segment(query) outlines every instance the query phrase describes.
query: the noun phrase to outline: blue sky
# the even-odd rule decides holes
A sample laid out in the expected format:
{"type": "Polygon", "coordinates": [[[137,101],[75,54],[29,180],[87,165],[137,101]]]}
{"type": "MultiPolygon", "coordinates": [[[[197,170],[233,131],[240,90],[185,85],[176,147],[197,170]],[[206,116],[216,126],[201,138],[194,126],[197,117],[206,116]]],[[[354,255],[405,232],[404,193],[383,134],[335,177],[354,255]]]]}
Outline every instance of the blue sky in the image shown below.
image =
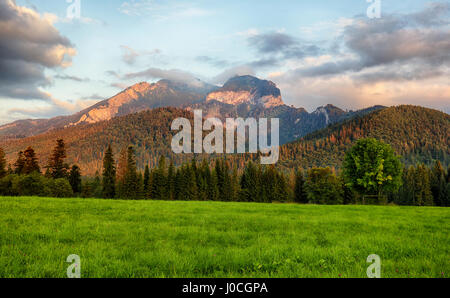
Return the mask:
{"type": "MultiPolygon", "coordinates": [[[[63,37],[69,41],[63,45],[69,64],[34,62],[49,81],[45,83],[33,82],[34,88],[46,95],[23,97],[0,85],[0,101],[4,107],[0,124],[23,118],[39,118],[72,113],[119,92],[124,87],[142,81],[152,82],[164,78],[188,79],[192,76],[214,84],[220,84],[233,75],[250,74],[277,82],[286,103],[312,110],[321,105],[331,103],[347,109],[360,108],[376,104],[392,105],[406,103],[428,106],[449,112],[450,98],[449,83],[445,80],[450,62],[447,56],[424,48],[422,44],[430,35],[449,34],[447,1],[435,2],[412,0],[405,1],[381,0],[381,19],[369,19],[365,13],[370,4],[364,0],[317,1],[213,0],[184,1],[180,0],[127,0],[81,0],[81,19],[68,20],[66,10],[70,4],[63,0],[17,0],[15,4],[9,0],[0,0],[13,3],[16,12],[25,7],[37,12],[34,17],[52,21],[45,30],[56,30],[55,41],[63,37]],[[391,36],[397,36],[406,52],[413,41],[422,48],[406,58],[390,47],[384,56],[379,58],[365,37],[353,38],[368,28],[379,38],[381,44],[392,42],[391,36]],[[431,25],[415,17],[437,3],[443,5],[432,11],[444,22],[431,25]],[[437,58],[443,59],[438,72],[430,73],[437,58]],[[414,18],[414,24],[395,29],[397,25],[414,18]],[[394,31],[387,26],[392,22],[394,31]],[[410,38],[413,32],[421,33],[410,38]],[[429,56],[436,58],[431,62],[429,56]],[[330,72],[330,68],[339,70],[330,72]]],[[[442,51],[448,50],[447,44],[442,44],[442,51]]],[[[19,88],[27,88],[25,83],[19,88]]]]}

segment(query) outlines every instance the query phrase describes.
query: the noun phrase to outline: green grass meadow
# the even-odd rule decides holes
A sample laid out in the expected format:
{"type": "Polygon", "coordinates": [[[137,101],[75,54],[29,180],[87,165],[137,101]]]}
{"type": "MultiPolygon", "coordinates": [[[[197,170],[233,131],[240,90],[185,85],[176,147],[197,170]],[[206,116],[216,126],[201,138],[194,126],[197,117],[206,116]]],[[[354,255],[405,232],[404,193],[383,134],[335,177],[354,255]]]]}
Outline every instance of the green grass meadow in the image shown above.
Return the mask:
{"type": "Polygon", "coordinates": [[[293,278],[308,277],[366,277],[367,258],[371,253],[381,256],[381,277],[448,277],[450,273],[450,209],[421,207],[373,206],[333,206],[204,202],[132,201],[81,199],[63,199],[22,197],[18,198],[0,197],[0,277],[66,277],[67,264],[65,258],[74,253],[81,257],[81,277],[289,277],[293,278]]]}

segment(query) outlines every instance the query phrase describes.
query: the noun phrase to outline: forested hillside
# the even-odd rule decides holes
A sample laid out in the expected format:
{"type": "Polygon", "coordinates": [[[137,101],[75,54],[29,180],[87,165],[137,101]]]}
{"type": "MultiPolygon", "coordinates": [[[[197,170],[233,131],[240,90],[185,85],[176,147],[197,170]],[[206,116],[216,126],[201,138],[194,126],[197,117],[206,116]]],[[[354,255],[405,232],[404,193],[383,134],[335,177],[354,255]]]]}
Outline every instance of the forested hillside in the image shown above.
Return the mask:
{"type": "MultiPolygon", "coordinates": [[[[174,119],[180,117],[191,118],[192,114],[184,110],[172,108],[161,108],[128,115],[93,124],[81,125],[53,131],[40,135],[23,139],[0,143],[6,154],[6,160],[13,165],[19,151],[23,151],[28,146],[32,146],[37,154],[41,167],[45,166],[57,139],[63,138],[67,147],[68,162],[78,164],[82,171],[83,175],[94,175],[96,171],[101,171],[102,161],[105,150],[110,143],[115,150],[115,154],[132,143],[135,147],[139,169],[144,167],[144,160],[149,161],[151,165],[155,165],[160,155],[166,155],[171,157],[170,143],[173,134],[170,130],[171,124],[174,119]]],[[[172,156],[176,162],[177,156],[172,156]]]]}
{"type": "MultiPolygon", "coordinates": [[[[317,166],[325,166],[340,167],[346,151],[358,138],[373,137],[390,143],[405,164],[415,164],[419,162],[431,164],[433,159],[439,159],[446,168],[450,163],[449,135],[450,131],[450,115],[438,111],[414,106],[400,106],[375,111],[363,116],[359,116],[311,134],[295,142],[281,146],[278,166],[291,169],[299,167],[306,169],[317,166]]],[[[35,149],[42,169],[46,164],[56,140],[62,138],[66,143],[69,164],[79,164],[83,175],[94,175],[96,171],[101,171],[103,154],[110,143],[116,155],[130,144],[135,148],[138,169],[143,170],[148,161],[150,167],[155,167],[161,154],[171,159],[177,166],[193,157],[188,154],[173,154],[170,145],[173,134],[170,130],[171,122],[178,117],[192,118],[192,112],[175,108],[159,108],[112,119],[94,124],[82,125],[54,131],[33,137],[0,143],[5,152],[8,163],[13,164],[19,151],[24,151],[29,145],[35,149]]],[[[259,163],[257,155],[229,155],[231,166],[242,168],[249,159],[259,163]]],[[[205,157],[213,159],[218,156],[198,156],[199,161],[205,157]]]]}
{"type": "Polygon", "coordinates": [[[375,111],[365,116],[359,116],[308,135],[298,141],[282,146],[280,165],[287,167],[298,167],[307,168],[317,166],[329,166],[340,167],[345,153],[355,141],[361,138],[372,137],[383,141],[391,145],[405,164],[414,164],[423,162],[430,165],[435,159],[440,161],[445,165],[450,164],[450,115],[439,111],[421,107],[404,105],[375,111]]]}

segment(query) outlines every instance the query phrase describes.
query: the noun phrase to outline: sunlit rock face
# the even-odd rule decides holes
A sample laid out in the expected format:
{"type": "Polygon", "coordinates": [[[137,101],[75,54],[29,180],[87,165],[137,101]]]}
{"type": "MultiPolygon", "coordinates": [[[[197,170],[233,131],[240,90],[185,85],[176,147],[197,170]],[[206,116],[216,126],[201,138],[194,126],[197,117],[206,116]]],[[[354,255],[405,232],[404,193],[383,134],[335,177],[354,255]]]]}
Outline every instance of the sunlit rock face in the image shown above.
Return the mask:
{"type": "Polygon", "coordinates": [[[108,120],[118,115],[120,107],[133,101],[136,101],[145,96],[146,93],[157,88],[156,84],[151,84],[144,82],[133,85],[122,92],[104,102],[96,107],[95,106],[81,116],[78,122],[71,124],[76,125],[82,123],[93,123],[105,120],[108,120]]]}
{"type": "Polygon", "coordinates": [[[120,116],[148,109],[160,107],[172,106],[176,107],[185,104],[190,104],[203,101],[208,93],[217,87],[199,81],[190,84],[166,80],[160,80],[159,82],[151,84],[144,82],[136,84],[128,88],[111,98],[101,102],[84,111],[80,112],[80,116],[77,121],[69,124],[69,126],[85,123],[93,123],[114,118],[112,117],[120,116]]]}
{"type": "Polygon", "coordinates": [[[247,104],[262,106],[268,108],[284,105],[282,99],[280,90],[272,81],[262,80],[252,76],[239,76],[231,79],[221,88],[207,95],[206,101],[217,101],[222,103],[234,105],[247,104]]]}

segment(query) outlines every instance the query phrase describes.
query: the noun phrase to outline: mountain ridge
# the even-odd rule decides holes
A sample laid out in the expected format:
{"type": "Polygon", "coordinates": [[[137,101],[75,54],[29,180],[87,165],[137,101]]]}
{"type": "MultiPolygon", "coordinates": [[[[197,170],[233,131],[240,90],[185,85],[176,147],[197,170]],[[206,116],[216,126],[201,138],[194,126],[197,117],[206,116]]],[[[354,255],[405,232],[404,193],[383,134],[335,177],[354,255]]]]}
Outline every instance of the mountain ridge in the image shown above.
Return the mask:
{"type": "Polygon", "coordinates": [[[450,165],[450,115],[437,110],[411,105],[402,105],[376,110],[364,115],[358,115],[311,133],[297,140],[284,145],[280,150],[280,164],[286,167],[303,168],[332,166],[337,168],[341,166],[345,153],[357,139],[370,137],[378,139],[390,144],[397,153],[402,157],[403,163],[408,165],[420,163],[432,164],[434,160],[439,160],[445,165],[450,165]]]}
{"type": "Polygon", "coordinates": [[[128,87],[110,98],[101,101],[75,114],[47,119],[36,119],[20,120],[0,126],[0,139],[17,139],[41,134],[56,129],[67,127],[94,123],[133,113],[155,108],[171,106],[192,109],[198,108],[204,110],[204,114],[223,118],[226,115],[237,118],[260,117],[279,117],[282,125],[286,127],[285,131],[290,131],[282,136],[282,143],[291,141],[315,130],[344,119],[352,114],[331,105],[326,106],[311,113],[302,108],[295,108],[284,104],[280,89],[273,82],[256,78],[252,76],[237,76],[230,79],[221,87],[205,83],[199,80],[188,83],[163,79],[155,83],[141,82],[128,87]]]}
{"type": "MultiPolygon", "coordinates": [[[[329,166],[340,167],[345,152],[358,138],[374,137],[390,144],[407,165],[423,161],[430,164],[433,159],[439,159],[445,165],[450,163],[450,141],[448,136],[450,128],[450,115],[435,110],[413,106],[399,106],[369,111],[365,114],[358,114],[353,117],[309,134],[300,139],[280,147],[280,159],[277,166],[288,169],[305,168],[316,166],[329,166]]],[[[169,129],[174,118],[182,117],[192,119],[192,112],[184,109],[170,107],[153,109],[81,126],[74,126],[51,131],[35,136],[16,140],[0,142],[0,146],[5,150],[7,162],[13,164],[19,151],[31,146],[35,149],[42,167],[45,166],[57,139],[62,137],[67,144],[68,162],[78,164],[85,175],[94,175],[96,171],[101,172],[103,154],[109,144],[113,146],[117,159],[120,150],[131,144],[135,147],[138,167],[142,169],[147,164],[155,167],[161,154],[173,160],[177,165],[194,157],[188,154],[174,154],[170,147],[171,138],[175,133],[169,129]]],[[[258,162],[256,155],[235,155],[226,156],[236,166],[242,166],[246,160],[253,159],[258,162]]],[[[197,159],[220,157],[224,155],[205,155],[199,155],[197,159]]]]}

